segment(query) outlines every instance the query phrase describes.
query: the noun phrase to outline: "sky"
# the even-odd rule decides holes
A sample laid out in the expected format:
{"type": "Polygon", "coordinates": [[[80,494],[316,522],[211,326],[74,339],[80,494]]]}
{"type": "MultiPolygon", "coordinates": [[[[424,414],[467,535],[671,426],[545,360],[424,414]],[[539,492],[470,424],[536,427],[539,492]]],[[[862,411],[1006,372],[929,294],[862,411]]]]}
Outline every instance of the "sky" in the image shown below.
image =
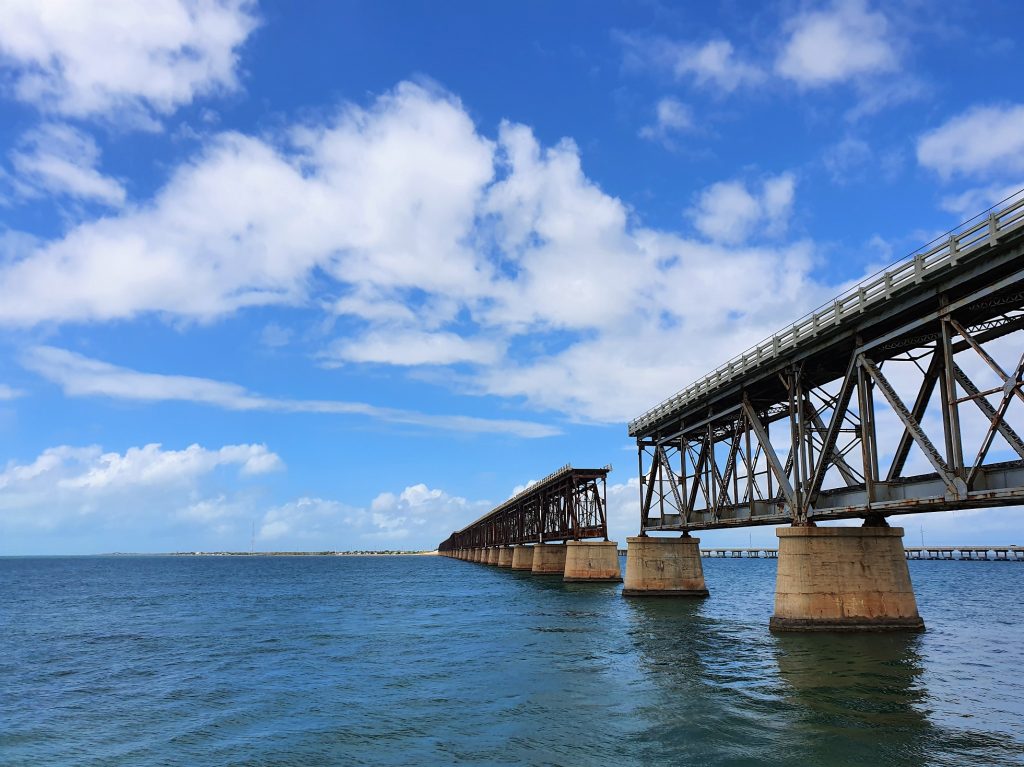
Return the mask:
{"type": "MultiPolygon", "coordinates": [[[[71,554],[121,551],[427,549],[529,483],[563,465],[611,467],[608,496],[612,538],[636,535],[639,522],[636,453],[625,422],[864,277],[1024,186],[1024,14],[1020,2],[633,2],[249,2],[242,0],[0,0],[0,554],[71,554]]],[[[904,517],[908,543],[1023,543],[1021,509],[904,517]]],[[[710,545],[774,545],[773,527],[702,533],[710,545]]]]}

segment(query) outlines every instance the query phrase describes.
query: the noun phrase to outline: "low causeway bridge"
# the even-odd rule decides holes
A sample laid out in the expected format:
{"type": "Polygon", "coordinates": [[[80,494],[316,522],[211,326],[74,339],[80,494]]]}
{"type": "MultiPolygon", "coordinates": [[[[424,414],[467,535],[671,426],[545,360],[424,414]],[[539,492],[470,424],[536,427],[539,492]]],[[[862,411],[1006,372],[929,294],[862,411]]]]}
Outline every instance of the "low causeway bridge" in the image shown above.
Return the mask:
{"type": "MultiPolygon", "coordinates": [[[[928,547],[904,547],[905,559],[924,560],[967,561],[1015,561],[1024,562],[1024,547],[1014,546],[932,546],[928,547]]],[[[700,557],[707,558],[773,559],[778,557],[778,548],[755,547],[753,548],[700,548],[700,557]]],[[[626,550],[620,550],[620,555],[626,555],[626,550]]]]}
{"type": "MultiPolygon", "coordinates": [[[[909,576],[902,528],[889,526],[888,518],[906,514],[1022,505],[1024,498],[1024,198],[1023,191],[889,269],[855,285],[815,311],[754,346],[630,422],[628,432],[636,441],[640,484],[639,535],[628,539],[624,596],[707,596],[697,531],[759,525],[776,525],[779,545],[773,630],[923,629],[909,576]],[[860,519],[859,526],[821,524],[860,519]]],[[[586,538],[607,538],[602,494],[600,524],[565,523],[556,531],[487,534],[488,525],[528,525],[525,506],[502,523],[496,519],[524,500],[518,495],[441,545],[443,554],[502,560],[488,550],[513,545],[542,550],[556,540],[579,544],[586,538]]],[[[586,562],[574,572],[573,579],[585,577],[586,562]]],[[[558,502],[575,508],[579,495],[558,502]]],[[[608,569],[597,556],[594,571],[608,569]]]]}

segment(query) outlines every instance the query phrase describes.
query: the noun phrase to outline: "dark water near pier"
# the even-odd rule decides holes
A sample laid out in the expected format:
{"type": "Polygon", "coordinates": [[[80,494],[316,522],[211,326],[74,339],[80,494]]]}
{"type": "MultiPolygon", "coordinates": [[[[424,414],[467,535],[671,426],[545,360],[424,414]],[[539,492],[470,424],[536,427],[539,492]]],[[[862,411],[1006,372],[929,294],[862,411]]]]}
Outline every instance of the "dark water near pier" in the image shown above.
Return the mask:
{"type": "Polygon", "coordinates": [[[774,636],[767,631],[774,584],[775,561],[704,560],[711,598],[693,602],[623,600],[617,586],[576,585],[442,558],[144,558],[0,558],[0,763],[7,765],[374,765],[909,764],[1024,764],[1024,564],[990,562],[910,562],[911,572],[928,629],[924,635],[774,636]]]}

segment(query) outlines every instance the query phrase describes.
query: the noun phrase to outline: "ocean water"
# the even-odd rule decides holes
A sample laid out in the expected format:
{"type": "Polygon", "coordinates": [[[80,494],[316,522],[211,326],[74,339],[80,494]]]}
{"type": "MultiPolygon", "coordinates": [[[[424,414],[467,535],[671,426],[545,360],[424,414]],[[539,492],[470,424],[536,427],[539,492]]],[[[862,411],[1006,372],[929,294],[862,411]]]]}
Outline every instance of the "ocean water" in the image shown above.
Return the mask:
{"type": "Polygon", "coordinates": [[[755,765],[1024,764],[1024,564],[1000,562],[910,562],[911,573],[928,631],[918,635],[773,635],[768,632],[776,568],[773,560],[704,560],[711,597],[701,600],[624,600],[619,585],[579,585],[438,557],[286,557],[262,558],[86,557],[0,559],[0,765],[755,765]]]}

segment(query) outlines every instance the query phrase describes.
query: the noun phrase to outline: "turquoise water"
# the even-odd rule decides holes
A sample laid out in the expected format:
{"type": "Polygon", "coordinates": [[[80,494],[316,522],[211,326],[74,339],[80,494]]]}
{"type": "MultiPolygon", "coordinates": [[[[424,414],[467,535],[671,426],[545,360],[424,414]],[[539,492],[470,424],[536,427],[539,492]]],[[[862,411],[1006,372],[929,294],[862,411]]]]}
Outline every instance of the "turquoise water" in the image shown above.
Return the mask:
{"type": "Polygon", "coordinates": [[[920,635],[769,635],[775,565],[772,560],[704,560],[711,598],[692,601],[622,599],[617,586],[573,584],[437,557],[117,558],[0,558],[0,763],[7,765],[348,765],[935,764],[1024,764],[1024,606],[1024,564],[996,562],[910,562],[911,573],[928,631],[920,635]]]}

